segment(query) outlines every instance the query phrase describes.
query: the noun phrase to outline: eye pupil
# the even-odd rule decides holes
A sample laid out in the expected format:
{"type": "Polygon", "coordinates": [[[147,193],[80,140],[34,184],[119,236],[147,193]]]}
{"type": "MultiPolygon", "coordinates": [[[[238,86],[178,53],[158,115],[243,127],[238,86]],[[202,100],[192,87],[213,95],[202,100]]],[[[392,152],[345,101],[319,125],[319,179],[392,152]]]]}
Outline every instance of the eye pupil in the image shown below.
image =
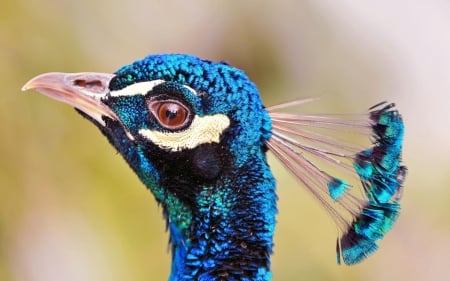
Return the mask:
{"type": "Polygon", "coordinates": [[[179,116],[178,108],[172,107],[168,107],[165,112],[165,117],[169,119],[176,119],[177,116],[179,116]]]}
{"type": "Polygon", "coordinates": [[[171,129],[176,128],[184,124],[187,118],[188,114],[187,109],[181,105],[177,103],[173,102],[165,102],[160,104],[157,114],[160,123],[164,126],[171,129]]]}

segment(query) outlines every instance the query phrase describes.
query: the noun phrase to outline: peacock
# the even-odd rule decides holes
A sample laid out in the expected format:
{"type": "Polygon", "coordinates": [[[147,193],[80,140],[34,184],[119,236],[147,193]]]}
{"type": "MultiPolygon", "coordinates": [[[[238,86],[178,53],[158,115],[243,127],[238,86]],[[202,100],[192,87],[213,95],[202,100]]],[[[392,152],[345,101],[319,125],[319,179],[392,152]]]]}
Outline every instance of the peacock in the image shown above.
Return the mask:
{"type": "Polygon", "coordinates": [[[290,109],[317,100],[313,98],[296,100],[268,107],[263,106],[257,87],[242,71],[224,62],[215,62],[184,54],[160,54],[148,56],[123,67],[113,74],[95,73],[46,73],[35,77],[25,84],[23,90],[33,89],[52,98],[71,105],[84,117],[96,125],[118,151],[161,206],[168,230],[172,258],[170,280],[268,280],[272,278],[270,263],[277,212],[276,182],[267,160],[267,153],[271,152],[322,205],[336,223],[338,231],[336,247],[337,262],[351,265],[359,262],[378,249],[378,242],[392,227],[400,212],[399,202],[407,169],[402,163],[401,156],[404,128],[402,117],[392,103],[382,102],[370,108],[367,113],[350,115],[292,113],[290,109]],[[353,131],[369,140],[365,148],[352,143],[335,133],[353,131]]]}

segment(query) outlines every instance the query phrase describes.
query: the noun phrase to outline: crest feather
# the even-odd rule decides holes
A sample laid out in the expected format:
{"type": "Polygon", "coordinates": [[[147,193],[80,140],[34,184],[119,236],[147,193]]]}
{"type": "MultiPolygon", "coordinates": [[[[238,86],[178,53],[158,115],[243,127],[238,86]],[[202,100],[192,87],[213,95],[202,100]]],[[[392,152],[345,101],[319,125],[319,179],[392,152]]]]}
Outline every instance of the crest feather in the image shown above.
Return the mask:
{"type": "Polygon", "coordinates": [[[297,113],[274,112],[281,109],[286,109],[317,100],[312,98],[288,102],[267,108],[272,119],[272,136],[267,143],[268,148],[281,162],[323,206],[337,224],[339,232],[337,243],[337,260],[339,264],[341,259],[348,265],[358,263],[378,248],[377,241],[383,238],[385,233],[389,231],[399,215],[400,207],[398,203],[401,196],[402,186],[406,173],[406,168],[401,165],[401,153],[404,129],[402,119],[394,104],[383,102],[371,107],[367,114],[341,115],[316,115],[297,113]],[[365,135],[366,146],[354,144],[354,139],[365,135]],[[355,186],[359,186],[359,192],[355,191],[355,186]],[[342,133],[351,137],[344,138],[342,133]]]}

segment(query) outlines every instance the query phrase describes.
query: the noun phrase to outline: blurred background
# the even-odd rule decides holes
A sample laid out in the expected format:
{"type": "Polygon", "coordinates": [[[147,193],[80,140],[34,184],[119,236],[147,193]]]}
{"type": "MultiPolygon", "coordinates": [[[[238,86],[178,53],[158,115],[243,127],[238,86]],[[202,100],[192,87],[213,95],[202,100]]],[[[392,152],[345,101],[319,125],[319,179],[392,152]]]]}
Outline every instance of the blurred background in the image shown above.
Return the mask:
{"type": "Polygon", "coordinates": [[[84,120],[70,107],[33,92],[21,93],[20,88],[30,78],[40,73],[53,71],[74,72],[88,71],[113,72],[121,66],[152,53],[189,53],[213,60],[224,60],[244,70],[259,87],[266,105],[302,97],[320,96],[322,100],[307,106],[321,112],[365,112],[370,106],[384,100],[395,101],[406,122],[404,161],[410,170],[405,185],[402,215],[393,230],[381,243],[381,249],[363,263],[350,267],[335,265],[336,227],[326,212],[271,158],[279,186],[279,212],[273,259],[274,280],[450,280],[450,50],[450,3],[446,1],[358,1],[354,0],[282,1],[142,1],[105,1],[7,0],[0,4],[0,281],[101,280],[167,280],[170,258],[161,212],[150,194],[96,128],[84,120]]]}

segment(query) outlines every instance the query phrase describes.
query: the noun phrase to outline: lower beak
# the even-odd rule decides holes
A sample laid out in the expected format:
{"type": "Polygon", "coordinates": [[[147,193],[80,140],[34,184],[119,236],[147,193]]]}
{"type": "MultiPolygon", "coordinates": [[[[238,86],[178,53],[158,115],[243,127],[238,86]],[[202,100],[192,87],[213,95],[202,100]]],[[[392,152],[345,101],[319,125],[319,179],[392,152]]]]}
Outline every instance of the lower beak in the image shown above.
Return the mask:
{"type": "Polygon", "coordinates": [[[54,72],[39,75],[33,78],[22,87],[23,91],[33,89],[56,100],[66,103],[82,111],[104,126],[105,126],[104,116],[115,120],[119,120],[116,114],[100,100],[109,93],[108,85],[110,81],[114,76],[114,74],[98,73],[64,73],[54,72]]]}

